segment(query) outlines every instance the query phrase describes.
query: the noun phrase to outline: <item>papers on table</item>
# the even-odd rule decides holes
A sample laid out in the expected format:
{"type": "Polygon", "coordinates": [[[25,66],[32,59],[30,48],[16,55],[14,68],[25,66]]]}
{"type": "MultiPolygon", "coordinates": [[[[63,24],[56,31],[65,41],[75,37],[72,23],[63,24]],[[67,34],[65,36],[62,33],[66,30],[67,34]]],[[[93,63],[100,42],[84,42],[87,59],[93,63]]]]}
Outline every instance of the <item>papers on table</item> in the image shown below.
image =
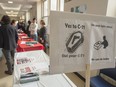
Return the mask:
{"type": "Polygon", "coordinates": [[[29,38],[30,37],[24,36],[20,37],[23,39],[29,38]]]}
{"type": "Polygon", "coordinates": [[[21,41],[20,45],[21,44],[32,45],[39,43],[36,41],[21,41]]]}
{"type": "Polygon", "coordinates": [[[20,45],[21,44],[26,44],[26,42],[25,41],[21,41],[20,45]]]}
{"type": "Polygon", "coordinates": [[[48,65],[44,62],[42,63],[35,63],[30,65],[30,64],[23,65],[21,66],[17,66],[19,75],[23,73],[29,73],[38,72],[39,74],[46,73],[44,72],[48,73],[49,71],[48,65]]]}

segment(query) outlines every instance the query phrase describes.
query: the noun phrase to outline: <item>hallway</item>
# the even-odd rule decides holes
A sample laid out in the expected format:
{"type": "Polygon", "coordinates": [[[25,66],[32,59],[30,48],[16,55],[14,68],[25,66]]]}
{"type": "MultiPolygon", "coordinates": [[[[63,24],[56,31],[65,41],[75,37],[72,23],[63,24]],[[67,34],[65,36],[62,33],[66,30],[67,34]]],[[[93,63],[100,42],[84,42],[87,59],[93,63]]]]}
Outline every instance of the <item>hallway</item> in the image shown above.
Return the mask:
{"type": "Polygon", "coordinates": [[[5,58],[1,58],[3,59],[0,61],[0,87],[12,87],[13,79],[13,75],[7,75],[3,72],[6,70],[7,70],[7,68],[5,64],[5,58]]]}

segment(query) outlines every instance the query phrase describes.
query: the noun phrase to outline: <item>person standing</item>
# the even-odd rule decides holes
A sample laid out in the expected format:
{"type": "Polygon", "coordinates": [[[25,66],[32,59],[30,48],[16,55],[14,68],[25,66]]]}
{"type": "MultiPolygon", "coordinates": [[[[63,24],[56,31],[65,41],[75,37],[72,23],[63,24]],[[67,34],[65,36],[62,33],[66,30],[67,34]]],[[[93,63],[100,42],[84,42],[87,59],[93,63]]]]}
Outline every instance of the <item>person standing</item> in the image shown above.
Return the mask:
{"type": "Polygon", "coordinates": [[[39,31],[39,40],[42,45],[43,43],[43,45],[45,49],[44,51],[46,52],[46,36],[47,38],[46,33],[46,29],[44,20],[41,20],[40,23],[41,27],[39,31]]]}
{"type": "Polygon", "coordinates": [[[36,18],[33,18],[33,22],[31,24],[29,28],[30,33],[30,37],[36,41],[38,41],[37,31],[38,27],[38,23],[37,25],[36,21],[37,23],[36,18]]]}
{"type": "Polygon", "coordinates": [[[16,24],[16,20],[12,20],[11,23],[12,26],[17,30],[18,30],[16,24]]]}
{"type": "Polygon", "coordinates": [[[12,26],[16,27],[16,20],[12,20],[11,23],[12,26]]]}
{"type": "Polygon", "coordinates": [[[30,37],[30,33],[29,29],[31,22],[29,19],[28,24],[26,31],[27,35],[30,37]]]}
{"type": "Polygon", "coordinates": [[[22,31],[25,33],[26,33],[25,24],[24,22],[21,22],[21,26],[20,26],[22,31]]]}
{"type": "Polygon", "coordinates": [[[14,60],[14,56],[15,50],[17,46],[17,43],[18,37],[16,29],[10,24],[10,17],[6,15],[4,15],[1,20],[2,22],[2,24],[0,28],[2,35],[3,36],[1,36],[3,40],[3,44],[2,47],[4,51],[5,59],[6,57],[6,62],[8,70],[9,71],[5,71],[6,74],[12,75],[13,71],[12,60],[14,60]]]}

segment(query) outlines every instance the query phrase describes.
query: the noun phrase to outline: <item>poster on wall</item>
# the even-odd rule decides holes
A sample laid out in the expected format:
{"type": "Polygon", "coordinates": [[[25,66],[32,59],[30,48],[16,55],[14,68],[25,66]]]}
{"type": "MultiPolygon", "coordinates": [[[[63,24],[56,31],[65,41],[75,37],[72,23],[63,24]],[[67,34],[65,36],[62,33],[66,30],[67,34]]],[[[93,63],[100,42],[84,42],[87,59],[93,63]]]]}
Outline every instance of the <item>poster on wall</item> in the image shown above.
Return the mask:
{"type": "Polygon", "coordinates": [[[91,15],[87,15],[72,13],[60,12],[56,12],[52,11],[50,17],[50,73],[64,73],[71,72],[82,71],[86,70],[86,64],[92,64],[92,69],[98,69],[110,67],[114,67],[114,39],[115,24],[116,20],[115,20],[112,18],[97,16],[91,15]],[[97,64],[97,68],[96,66],[97,64]]]}

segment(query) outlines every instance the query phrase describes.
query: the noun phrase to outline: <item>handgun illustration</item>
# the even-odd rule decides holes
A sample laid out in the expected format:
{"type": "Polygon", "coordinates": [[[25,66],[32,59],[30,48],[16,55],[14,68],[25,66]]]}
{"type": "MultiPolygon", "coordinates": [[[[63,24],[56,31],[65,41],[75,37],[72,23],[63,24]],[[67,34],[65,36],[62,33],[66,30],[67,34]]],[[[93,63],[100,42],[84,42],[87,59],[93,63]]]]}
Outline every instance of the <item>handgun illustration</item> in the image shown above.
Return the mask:
{"type": "Polygon", "coordinates": [[[71,53],[75,52],[76,49],[83,43],[84,39],[82,32],[78,31],[77,32],[73,32],[66,43],[66,47],[69,53],[71,53]]]}

